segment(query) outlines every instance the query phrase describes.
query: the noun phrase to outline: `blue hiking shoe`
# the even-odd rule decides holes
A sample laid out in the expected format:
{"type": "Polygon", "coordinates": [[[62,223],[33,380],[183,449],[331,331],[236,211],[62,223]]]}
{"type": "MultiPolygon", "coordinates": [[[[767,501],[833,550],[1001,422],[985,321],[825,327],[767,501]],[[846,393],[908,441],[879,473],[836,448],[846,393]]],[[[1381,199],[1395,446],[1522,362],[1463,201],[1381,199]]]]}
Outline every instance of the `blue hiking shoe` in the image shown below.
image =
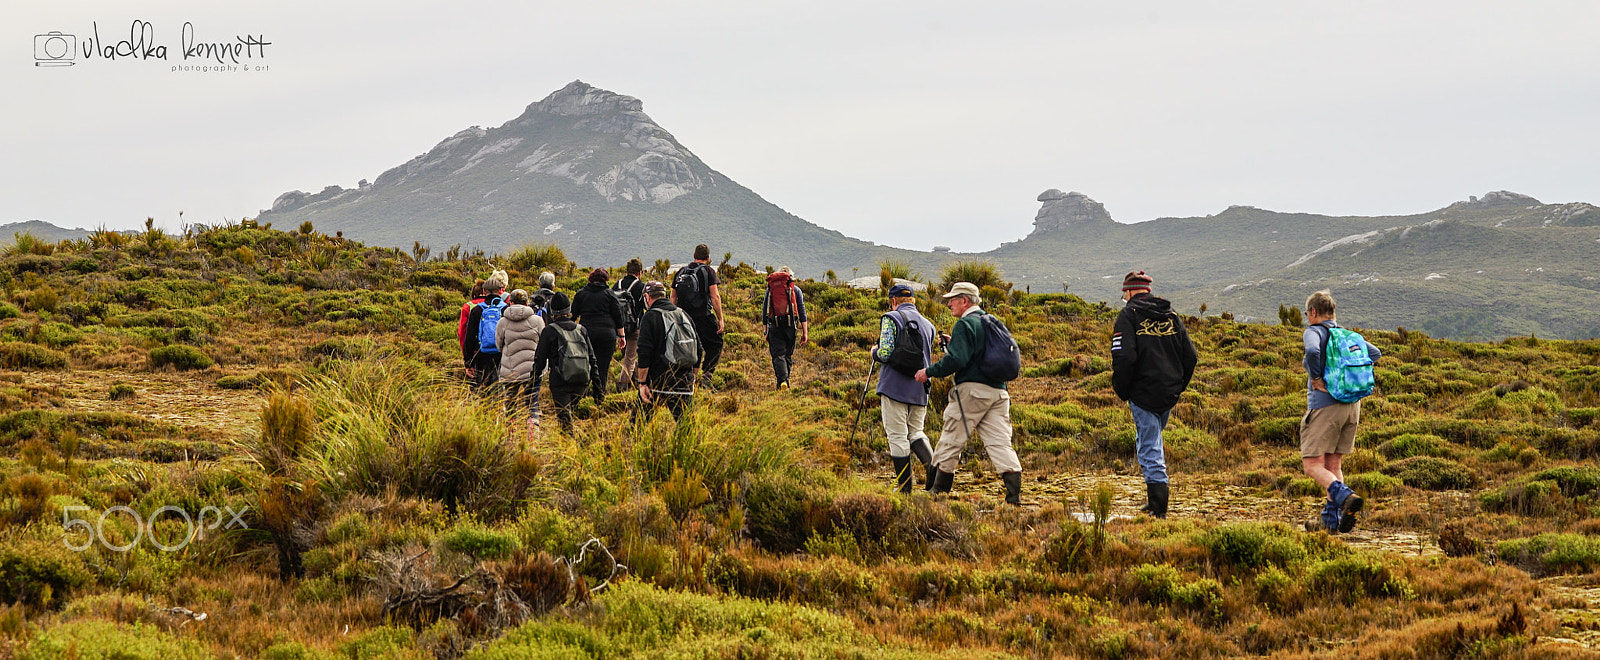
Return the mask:
{"type": "Polygon", "coordinates": [[[1364,508],[1364,499],[1353,491],[1350,487],[1339,480],[1329,485],[1330,503],[1337,508],[1337,515],[1336,528],[1339,533],[1348,533],[1354,528],[1357,522],[1356,514],[1364,508]]]}

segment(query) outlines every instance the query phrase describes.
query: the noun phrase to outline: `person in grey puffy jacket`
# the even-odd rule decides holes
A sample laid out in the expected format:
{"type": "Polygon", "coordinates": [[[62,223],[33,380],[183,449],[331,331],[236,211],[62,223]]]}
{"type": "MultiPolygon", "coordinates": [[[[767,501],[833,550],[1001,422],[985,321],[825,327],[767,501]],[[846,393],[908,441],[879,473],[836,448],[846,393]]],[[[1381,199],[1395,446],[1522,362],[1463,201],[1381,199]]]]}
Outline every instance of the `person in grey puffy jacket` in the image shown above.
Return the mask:
{"type": "Polygon", "coordinates": [[[535,353],[546,322],[530,305],[530,296],[525,290],[517,289],[508,296],[508,303],[496,328],[496,343],[501,352],[499,375],[505,394],[508,414],[523,413],[527,415],[528,432],[531,437],[539,425],[539,375],[534,373],[535,353]]]}

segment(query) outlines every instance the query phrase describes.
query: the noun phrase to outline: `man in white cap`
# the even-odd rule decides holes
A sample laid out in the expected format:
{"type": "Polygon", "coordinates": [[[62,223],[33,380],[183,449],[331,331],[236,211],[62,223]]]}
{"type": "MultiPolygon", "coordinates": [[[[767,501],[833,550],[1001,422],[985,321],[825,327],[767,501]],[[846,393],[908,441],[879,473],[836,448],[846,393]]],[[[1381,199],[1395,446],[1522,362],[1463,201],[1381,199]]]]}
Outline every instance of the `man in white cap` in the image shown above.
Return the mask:
{"type": "Polygon", "coordinates": [[[1005,502],[1020,506],[1021,471],[1022,465],[1011,443],[1010,400],[1005,381],[992,378],[984,373],[982,362],[986,346],[986,333],[979,289],[973,283],[957,282],[943,298],[945,303],[958,320],[947,339],[949,343],[944,358],[915,374],[917,382],[927,382],[930,377],[954,376],[955,385],[951,388],[944,412],[943,432],[932,457],[937,470],[930,492],[938,493],[950,491],[962,451],[972,432],[978,434],[993,466],[1000,474],[1005,487],[1005,502]]]}

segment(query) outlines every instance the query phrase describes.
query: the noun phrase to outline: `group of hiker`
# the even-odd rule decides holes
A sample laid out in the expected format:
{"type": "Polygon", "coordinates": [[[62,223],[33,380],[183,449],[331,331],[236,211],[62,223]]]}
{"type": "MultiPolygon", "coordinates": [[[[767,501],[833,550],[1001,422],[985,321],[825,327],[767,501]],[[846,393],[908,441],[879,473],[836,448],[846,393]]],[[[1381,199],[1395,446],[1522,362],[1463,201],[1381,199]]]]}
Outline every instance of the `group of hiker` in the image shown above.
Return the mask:
{"type": "MultiPolygon", "coordinates": [[[[621,281],[608,287],[608,271],[597,268],[572,299],[554,289],[554,275],[542,273],[536,293],[517,290],[505,295],[506,273],[494,271],[462,308],[460,331],[464,365],[479,391],[499,383],[509,409],[527,416],[530,434],[539,426],[539,382],[547,376],[560,425],[570,432],[573,407],[586,393],[603,402],[610,362],[622,350],[618,389],[636,386],[641,404],[635,416],[664,406],[678,418],[691,403],[697,383],[708,379],[720,358],[726,326],[717,271],[709,265],[710,248],[702,243],[668,283],[642,280],[642,263],[631,259],[621,281]]],[[[958,320],[946,335],[918,311],[916,290],[902,282],[889,288],[889,311],[881,316],[867,378],[881,364],[876,390],[894,476],[894,490],[910,492],[914,485],[913,460],[921,464],[926,492],[949,493],[970,439],[977,437],[1003,484],[1005,503],[1020,506],[1023,465],[1013,446],[1008,382],[1020,376],[1020,350],[1003,321],[985,311],[979,287],[958,281],[940,299],[958,320]],[[932,379],[951,377],[938,443],[932,447],[925,429],[932,379]],[[935,361],[935,343],[944,349],[935,361]]],[[[1142,270],[1125,275],[1121,287],[1124,304],[1109,335],[1113,390],[1128,406],[1135,430],[1135,455],[1147,489],[1142,513],[1165,519],[1172,498],[1162,435],[1174,407],[1192,379],[1199,357],[1183,323],[1168,301],[1152,294],[1152,278],[1142,270]]],[[[1331,293],[1318,290],[1305,302],[1309,324],[1303,335],[1308,404],[1300,432],[1303,470],[1329,494],[1318,516],[1306,528],[1350,532],[1365,502],[1343,481],[1341,458],[1352,450],[1362,398],[1372,391],[1372,365],[1382,354],[1358,334],[1337,325],[1331,293]]],[[[786,266],[768,274],[761,314],[777,389],[789,389],[795,348],[809,340],[809,324],[802,290],[786,266]]]]}

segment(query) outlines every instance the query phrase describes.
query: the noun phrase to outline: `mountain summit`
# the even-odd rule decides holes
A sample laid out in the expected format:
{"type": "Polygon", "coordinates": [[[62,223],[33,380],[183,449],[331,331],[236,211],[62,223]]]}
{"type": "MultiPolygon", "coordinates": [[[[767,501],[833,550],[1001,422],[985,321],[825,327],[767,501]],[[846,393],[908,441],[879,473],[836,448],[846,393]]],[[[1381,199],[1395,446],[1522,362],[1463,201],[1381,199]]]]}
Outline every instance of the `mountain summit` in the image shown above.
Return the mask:
{"type": "Polygon", "coordinates": [[[796,218],[708,166],[644,112],[641,100],[575,81],[527,107],[521,115],[496,128],[469,127],[436,144],[432,149],[352,189],[330,186],[317,193],[293,191],[280,195],[258,219],[282,225],[308,220],[323,231],[341,230],[370,244],[410,247],[414,241],[435,247],[456,244],[502,252],[536,239],[555,243],[580,263],[618,263],[634,256],[687,255],[696,243],[709,243],[715,253],[731,251],[737,258],[763,264],[788,265],[809,276],[845,264],[869,265],[884,257],[910,254],[847,237],[796,218]]]}

